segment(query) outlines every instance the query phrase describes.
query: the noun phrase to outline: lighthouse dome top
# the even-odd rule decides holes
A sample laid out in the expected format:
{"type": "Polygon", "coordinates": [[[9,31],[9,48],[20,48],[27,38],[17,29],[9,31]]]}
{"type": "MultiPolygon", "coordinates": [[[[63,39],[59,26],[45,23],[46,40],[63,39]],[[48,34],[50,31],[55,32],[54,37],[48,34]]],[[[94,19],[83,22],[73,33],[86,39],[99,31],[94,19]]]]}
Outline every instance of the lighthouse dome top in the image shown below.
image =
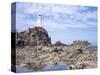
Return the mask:
{"type": "Polygon", "coordinates": [[[42,16],[40,13],[38,16],[42,16]]]}

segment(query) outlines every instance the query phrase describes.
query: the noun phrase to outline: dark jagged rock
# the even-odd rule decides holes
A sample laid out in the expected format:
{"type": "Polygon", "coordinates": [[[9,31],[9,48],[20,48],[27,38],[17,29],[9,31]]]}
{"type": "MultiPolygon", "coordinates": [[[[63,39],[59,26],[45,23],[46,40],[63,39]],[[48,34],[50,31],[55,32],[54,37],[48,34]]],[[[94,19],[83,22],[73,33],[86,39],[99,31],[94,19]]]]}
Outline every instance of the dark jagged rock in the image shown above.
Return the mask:
{"type": "Polygon", "coordinates": [[[30,28],[26,31],[21,32],[17,33],[16,34],[17,39],[16,37],[16,43],[17,47],[24,46],[33,46],[42,45],[47,46],[51,44],[51,39],[48,35],[48,33],[44,28],[40,27],[33,27],[35,28],[30,28]]]}
{"type": "Polygon", "coordinates": [[[67,46],[60,41],[58,41],[52,46],[67,46]]]}

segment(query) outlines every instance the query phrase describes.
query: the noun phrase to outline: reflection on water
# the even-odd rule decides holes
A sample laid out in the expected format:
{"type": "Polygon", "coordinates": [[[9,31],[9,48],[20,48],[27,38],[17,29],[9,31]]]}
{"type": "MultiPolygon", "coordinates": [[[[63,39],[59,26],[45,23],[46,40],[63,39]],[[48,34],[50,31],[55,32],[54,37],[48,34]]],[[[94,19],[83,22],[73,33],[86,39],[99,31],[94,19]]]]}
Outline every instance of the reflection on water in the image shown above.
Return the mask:
{"type": "Polygon", "coordinates": [[[69,66],[63,63],[58,64],[60,65],[49,65],[43,68],[43,71],[47,71],[60,70],[65,70],[69,69],[69,66]]]}
{"type": "Polygon", "coordinates": [[[34,72],[34,69],[32,69],[25,67],[16,66],[16,73],[28,72],[34,72]]]}
{"type": "MultiPolygon", "coordinates": [[[[63,63],[59,63],[58,65],[48,65],[43,68],[44,69],[38,70],[41,71],[50,71],[61,70],[65,70],[69,69],[69,66],[63,63]]],[[[26,67],[22,67],[16,66],[16,71],[17,73],[26,72],[35,72],[35,69],[31,69],[26,67]]]]}

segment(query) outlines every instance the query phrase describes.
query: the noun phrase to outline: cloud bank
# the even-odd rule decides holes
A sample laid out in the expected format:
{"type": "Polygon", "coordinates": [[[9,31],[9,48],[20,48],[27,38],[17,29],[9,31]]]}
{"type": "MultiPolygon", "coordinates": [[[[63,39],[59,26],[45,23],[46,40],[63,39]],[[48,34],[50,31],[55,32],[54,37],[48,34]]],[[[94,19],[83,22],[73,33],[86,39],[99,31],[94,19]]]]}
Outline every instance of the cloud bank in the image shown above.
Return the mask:
{"type": "Polygon", "coordinates": [[[18,2],[16,5],[16,16],[17,30],[23,30],[27,28],[27,27],[31,27],[35,25],[36,25],[37,17],[40,13],[43,17],[43,26],[48,29],[51,30],[55,29],[55,28],[59,30],[61,30],[69,28],[93,28],[97,27],[97,8],[95,7],[86,6],[66,5],[52,4],[48,4],[32,3],[22,3],[18,2]]]}

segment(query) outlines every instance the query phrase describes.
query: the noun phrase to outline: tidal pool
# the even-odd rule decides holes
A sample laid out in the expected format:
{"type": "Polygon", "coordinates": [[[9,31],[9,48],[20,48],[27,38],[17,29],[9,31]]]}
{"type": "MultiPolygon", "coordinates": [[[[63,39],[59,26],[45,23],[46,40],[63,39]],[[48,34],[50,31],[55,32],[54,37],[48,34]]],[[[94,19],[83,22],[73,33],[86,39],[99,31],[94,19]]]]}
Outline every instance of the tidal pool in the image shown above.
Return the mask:
{"type": "Polygon", "coordinates": [[[29,72],[34,72],[34,69],[32,69],[25,67],[16,66],[16,73],[20,73],[29,72]]]}
{"type": "Polygon", "coordinates": [[[57,65],[49,65],[43,68],[43,71],[50,71],[61,70],[65,70],[69,69],[69,65],[63,64],[65,63],[61,63],[57,65]]]}
{"type": "MultiPolygon", "coordinates": [[[[64,70],[68,70],[69,69],[69,65],[62,63],[57,64],[59,65],[48,65],[43,68],[44,69],[38,70],[41,71],[51,71],[64,70]]],[[[31,68],[24,67],[16,66],[16,71],[17,73],[30,72],[36,72],[36,70],[31,68]]]]}

